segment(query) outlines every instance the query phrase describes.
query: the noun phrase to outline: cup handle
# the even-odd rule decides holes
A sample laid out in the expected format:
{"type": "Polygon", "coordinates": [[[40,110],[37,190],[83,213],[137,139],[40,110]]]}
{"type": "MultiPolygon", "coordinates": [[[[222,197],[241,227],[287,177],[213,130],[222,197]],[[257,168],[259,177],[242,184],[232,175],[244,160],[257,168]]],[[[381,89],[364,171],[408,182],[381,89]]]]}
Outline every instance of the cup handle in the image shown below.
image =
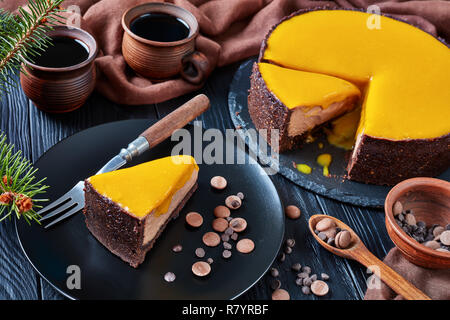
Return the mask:
{"type": "Polygon", "coordinates": [[[182,58],[182,65],[181,76],[187,81],[194,84],[199,84],[204,81],[205,76],[207,71],[209,67],[209,62],[205,55],[199,51],[195,51],[187,55],[182,58]]]}

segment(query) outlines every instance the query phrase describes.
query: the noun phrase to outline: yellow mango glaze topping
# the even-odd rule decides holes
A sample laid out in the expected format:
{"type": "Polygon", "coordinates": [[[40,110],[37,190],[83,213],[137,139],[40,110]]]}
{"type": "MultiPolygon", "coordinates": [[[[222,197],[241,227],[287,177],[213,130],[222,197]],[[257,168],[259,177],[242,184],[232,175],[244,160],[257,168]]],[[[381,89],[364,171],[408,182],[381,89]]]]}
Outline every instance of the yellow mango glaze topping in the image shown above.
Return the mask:
{"type": "MultiPolygon", "coordinates": [[[[379,28],[375,28],[367,21],[372,15],[364,12],[344,10],[317,10],[298,15],[286,20],[276,27],[269,37],[262,61],[271,63],[291,69],[333,76],[353,83],[364,91],[362,104],[363,108],[357,134],[362,132],[367,135],[394,140],[423,139],[439,137],[450,133],[450,51],[448,47],[429,34],[406,23],[379,15],[379,28]]],[[[299,81],[300,85],[290,84],[294,92],[303,90],[310,85],[299,81]]],[[[315,103],[321,105],[328,100],[324,97],[315,103]]],[[[272,85],[271,80],[263,75],[264,80],[272,85]]],[[[287,103],[292,104],[291,98],[287,98],[287,103]]],[[[286,86],[286,81],[279,85],[286,86]]],[[[330,91],[336,91],[333,86],[330,91]]]]}
{"type": "Polygon", "coordinates": [[[312,107],[320,105],[325,109],[333,103],[345,100],[348,96],[360,96],[360,92],[358,88],[350,82],[334,77],[320,74],[289,69],[266,63],[259,63],[259,70],[268,88],[287,108],[292,109],[298,107],[312,107]]]}
{"type": "Polygon", "coordinates": [[[142,218],[153,212],[157,215],[166,213],[168,209],[173,196],[178,190],[182,188],[191,177],[194,170],[199,170],[194,157],[182,155],[183,156],[171,156],[151,161],[132,167],[93,176],[88,179],[97,192],[115,202],[130,213],[138,218],[142,218]]]}

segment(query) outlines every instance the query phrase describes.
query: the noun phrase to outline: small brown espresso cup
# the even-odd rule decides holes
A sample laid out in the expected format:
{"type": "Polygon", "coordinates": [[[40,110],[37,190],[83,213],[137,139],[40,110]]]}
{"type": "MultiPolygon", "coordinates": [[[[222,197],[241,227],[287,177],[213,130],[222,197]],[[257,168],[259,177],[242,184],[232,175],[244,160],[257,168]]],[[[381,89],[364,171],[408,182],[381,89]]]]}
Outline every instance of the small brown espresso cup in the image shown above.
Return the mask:
{"type": "Polygon", "coordinates": [[[94,61],[97,54],[97,45],[95,39],[87,32],[78,28],[63,26],[56,26],[46,34],[51,37],[67,37],[81,42],[88,52],[86,59],[77,64],[65,67],[46,67],[40,66],[28,61],[23,65],[27,74],[21,73],[20,79],[23,90],[27,97],[34,102],[37,107],[44,111],[52,113],[63,113],[72,111],[82,106],[94,89],[96,78],[96,73],[94,61]]]}
{"type": "Polygon", "coordinates": [[[174,4],[153,2],[139,5],[128,10],[122,15],[122,26],[125,32],[124,33],[122,44],[122,53],[125,60],[130,67],[137,73],[153,80],[161,80],[171,78],[179,74],[186,80],[194,84],[199,84],[204,80],[209,63],[206,57],[201,53],[195,50],[195,41],[199,33],[199,26],[195,17],[188,11],[174,4]],[[153,13],[166,14],[172,16],[181,20],[186,23],[189,28],[189,32],[186,38],[176,41],[166,42],[149,40],[138,35],[132,32],[130,26],[134,20],[144,15],[153,13]]]}

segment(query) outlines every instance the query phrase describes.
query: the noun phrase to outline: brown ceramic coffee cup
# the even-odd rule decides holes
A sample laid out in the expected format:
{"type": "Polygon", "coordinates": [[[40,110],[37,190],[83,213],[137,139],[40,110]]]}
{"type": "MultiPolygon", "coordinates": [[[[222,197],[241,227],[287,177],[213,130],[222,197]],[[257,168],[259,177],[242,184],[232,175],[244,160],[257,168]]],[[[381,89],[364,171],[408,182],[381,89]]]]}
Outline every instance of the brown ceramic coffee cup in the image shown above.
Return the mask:
{"type": "Polygon", "coordinates": [[[88,55],[87,59],[77,64],[71,66],[58,68],[40,66],[35,64],[28,60],[24,63],[25,73],[21,73],[20,80],[22,88],[26,96],[41,110],[52,113],[63,113],[72,111],[82,106],[95,88],[96,74],[94,60],[98,51],[96,42],[92,35],[82,29],[64,26],[56,26],[46,34],[51,37],[68,37],[82,42],[88,51],[88,55]]]}
{"type": "Polygon", "coordinates": [[[122,26],[125,32],[124,33],[122,44],[122,53],[125,60],[130,67],[137,73],[145,77],[155,80],[159,80],[171,78],[177,75],[181,75],[186,80],[192,83],[197,84],[201,83],[205,78],[209,63],[206,57],[201,53],[195,50],[195,41],[199,33],[199,26],[195,17],[188,11],[175,5],[168,3],[161,3],[156,2],[142,4],[127,10],[122,17],[122,26]],[[161,13],[170,15],[180,19],[188,25],[189,29],[189,33],[187,37],[177,41],[167,42],[153,41],[139,36],[132,32],[130,25],[135,19],[149,13],[161,13]]]}

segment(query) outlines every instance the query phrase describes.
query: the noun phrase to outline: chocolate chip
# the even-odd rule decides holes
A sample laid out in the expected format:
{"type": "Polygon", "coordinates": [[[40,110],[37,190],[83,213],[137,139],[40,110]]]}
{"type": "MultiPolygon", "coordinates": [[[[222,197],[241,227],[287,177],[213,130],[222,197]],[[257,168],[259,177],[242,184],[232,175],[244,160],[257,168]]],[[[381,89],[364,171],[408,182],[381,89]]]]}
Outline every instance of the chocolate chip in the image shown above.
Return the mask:
{"type": "Polygon", "coordinates": [[[297,272],[301,270],[301,265],[300,263],[296,263],[292,265],[291,268],[293,271],[297,272]]]}
{"type": "Polygon", "coordinates": [[[280,289],[276,289],[272,294],[272,300],[290,300],[290,296],[288,292],[286,290],[282,289],[278,288],[280,289]]]}
{"type": "Polygon", "coordinates": [[[446,230],[450,230],[450,224],[447,224],[445,228],[446,230]]]}
{"type": "Polygon", "coordinates": [[[211,258],[208,258],[207,261],[208,264],[211,264],[215,261],[211,258]]]}
{"type": "Polygon", "coordinates": [[[223,245],[224,249],[229,250],[233,249],[232,248],[232,245],[231,244],[227,242],[223,242],[223,245]]]}
{"type": "Polygon", "coordinates": [[[227,181],[224,177],[220,176],[215,176],[211,179],[210,183],[212,187],[216,189],[221,190],[225,189],[227,185],[227,181]]]}
{"type": "Polygon", "coordinates": [[[227,222],[229,222],[234,218],[230,216],[228,217],[226,217],[227,222]]]}
{"type": "Polygon", "coordinates": [[[204,234],[202,238],[204,244],[210,247],[214,247],[218,245],[220,242],[220,237],[217,233],[213,232],[208,232],[204,234]]]}
{"type": "Polygon", "coordinates": [[[308,266],[303,266],[302,268],[302,272],[307,273],[309,275],[311,272],[311,268],[308,266]]]}
{"type": "Polygon", "coordinates": [[[231,251],[228,250],[224,250],[222,254],[223,258],[227,259],[230,258],[232,254],[231,251]]]}
{"type": "Polygon", "coordinates": [[[401,202],[397,201],[394,204],[393,208],[393,212],[394,216],[396,216],[403,212],[403,206],[401,202]]]}
{"type": "Polygon", "coordinates": [[[212,223],[212,227],[215,231],[220,232],[224,232],[228,227],[228,222],[223,218],[215,218],[212,223]]]}
{"type": "Polygon", "coordinates": [[[237,242],[236,247],[237,250],[242,253],[249,253],[253,251],[255,246],[253,241],[250,239],[242,239],[237,242]]]}
{"type": "Polygon", "coordinates": [[[203,258],[205,255],[205,250],[202,248],[197,248],[195,251],[195,255],[199,258],[203,258]]]}
{"type": "Polygon", "coordinates": [[[209,274],[211,270],[211,265],[206,262],[202,261],[198,261],[192,265],[192,272],[197,276],[201,277],[205,276],[209,274]]]}
{"type": "Polygon", "coordinates": [[[293,239],[287,239],[285,242],[286,246],[293,248],[295,245],[295,240],[293,239]]]}
{"type": "Polygon", "coordinates": [[[229,222],[229,226],[233,229],[234,232],[241,232],[245,230],[247,226],[247,223],[245,219],[241,218],[234,218],[229,222]]]}
{"type": "Polygon", "coordinates": [[[234,230],[230,227],[228,227],[225,231],[224,233],[229,236],[231,236],[234,232],[234,230]]]}
{"type": "Polygon", "coordinates": [[[270,273],[272,277],[277,277],[279,276],[279,272],[278,269],[275,268],[275,267],[271,267],[273,268],[270,268],[270,273]]]}
{"type": "Polygon", "coordinates": [[[327,294],[329,290],[329,288],[327,284],[323,281],[319,280],[315,280],[311,285],[311,290],[315,296],[323,296],[327,294]]]}
{"type": "Polygon", "coordinates": [[[293,219],[297,219],[301,216],[301,212],[299,208],[293,205],[290,205],[285,208],[285,214],[288,218],[293,219]]]}
{"type": "Polygon", "coordinates": [[[280,288],[281,286],[281,282],[277,279],[272,279],[270,283],[270,286],[272,290],[276,290],[280,288]]]}
{"type": "Polygon", "coordinates": [[[241,207],[242,201],[238,196],[232,195],[230,196],[228,196],[225,200],[225,205],[229,208],[235,210],[241,207]]]}
{"type": "Polygon", "coordinates": [[[236,233],[234,233],[230,236],[232,240],[236,241],[238,238],[238,234],[236,233]]]}
{"type": "Polygon", "coordinates": [[[195,212],[191,212],[187,214],[185,219],[186,219],[187,224],[191,226],[192,227],[200,227],[203,223],[203,218],[199,213],[195,212]]]}
{"type": "Polygon", "coordinates": [[[402,222],[406,219],[405,218],[403,213],[399,213],[397,217],[400,222],[402,222]]]}
{"type": "Polygon", "coordinates": [[[227,206],[219,205],[214,210],[214,215],[218,218],[225,218],[229,217],[231,213],[230,212],[229,208],[225,207],[227,206]]]}
{"type": "Polygon", "coordinates": [[[327,241],[327,234],[326,236],[325,231],[324,233],[323,231],[318,234],[319,239],[323,241],[327,241]]]}
{"type": "Polygon", "coordinates": [[[423,221],[419,221],[418,220],[417,225],[419,228],[423,228],[426,229],[426,223],[423,221]]]}
{"type": "Polygon", "coordinates": [[[222,234],[221,235],[221,240],[224,242],[228,242],[230,238],[230,236],[224,233],[222,234]]]}
{"type": "Polygon", "coordinates": [[[335,238],[330,238],[328,239],[327,240],[327,244],[332,245],[330,246],[335,246],[335,238]]]}
{"type": "Polygon", "coordinates": [[[175,274],[172,272],[167,272],[164,276],[164,280],[167,282],[173,282],[176,278],[175,274]]]}
{"type": "Polygon", "coordinates": [[[173,246],[172,251],[175,252],[181,252],[182,250],[182,245],[178,244],[177,244],[173,246]]]}
{"type": "Polygon", "coordinates": [[[324,231],[332,227],[334,227],[336,226],[334,220],[330,218],[323,218],[317,223],[315,229],[319,230],[320,231],[324,231]]]}
{"type": "Polygon", "coordinates": [[[324,280],[329,280],[329,278],[330,278],[328,274],[324,273],[321,273],[321,279],[324,280]]]}
{"type": "Polygon", "coordinates": [[[309,287],[307,286],[303,286],[302,289],[301,288],[303,294],[308,295],[312,292],[311,291],[309,287]]]}
{"type": "Polygon", "coordinates": [[[236,195],[242,200],[244,200],[244,194],[242,192],[238,192],[236,195]]]}

